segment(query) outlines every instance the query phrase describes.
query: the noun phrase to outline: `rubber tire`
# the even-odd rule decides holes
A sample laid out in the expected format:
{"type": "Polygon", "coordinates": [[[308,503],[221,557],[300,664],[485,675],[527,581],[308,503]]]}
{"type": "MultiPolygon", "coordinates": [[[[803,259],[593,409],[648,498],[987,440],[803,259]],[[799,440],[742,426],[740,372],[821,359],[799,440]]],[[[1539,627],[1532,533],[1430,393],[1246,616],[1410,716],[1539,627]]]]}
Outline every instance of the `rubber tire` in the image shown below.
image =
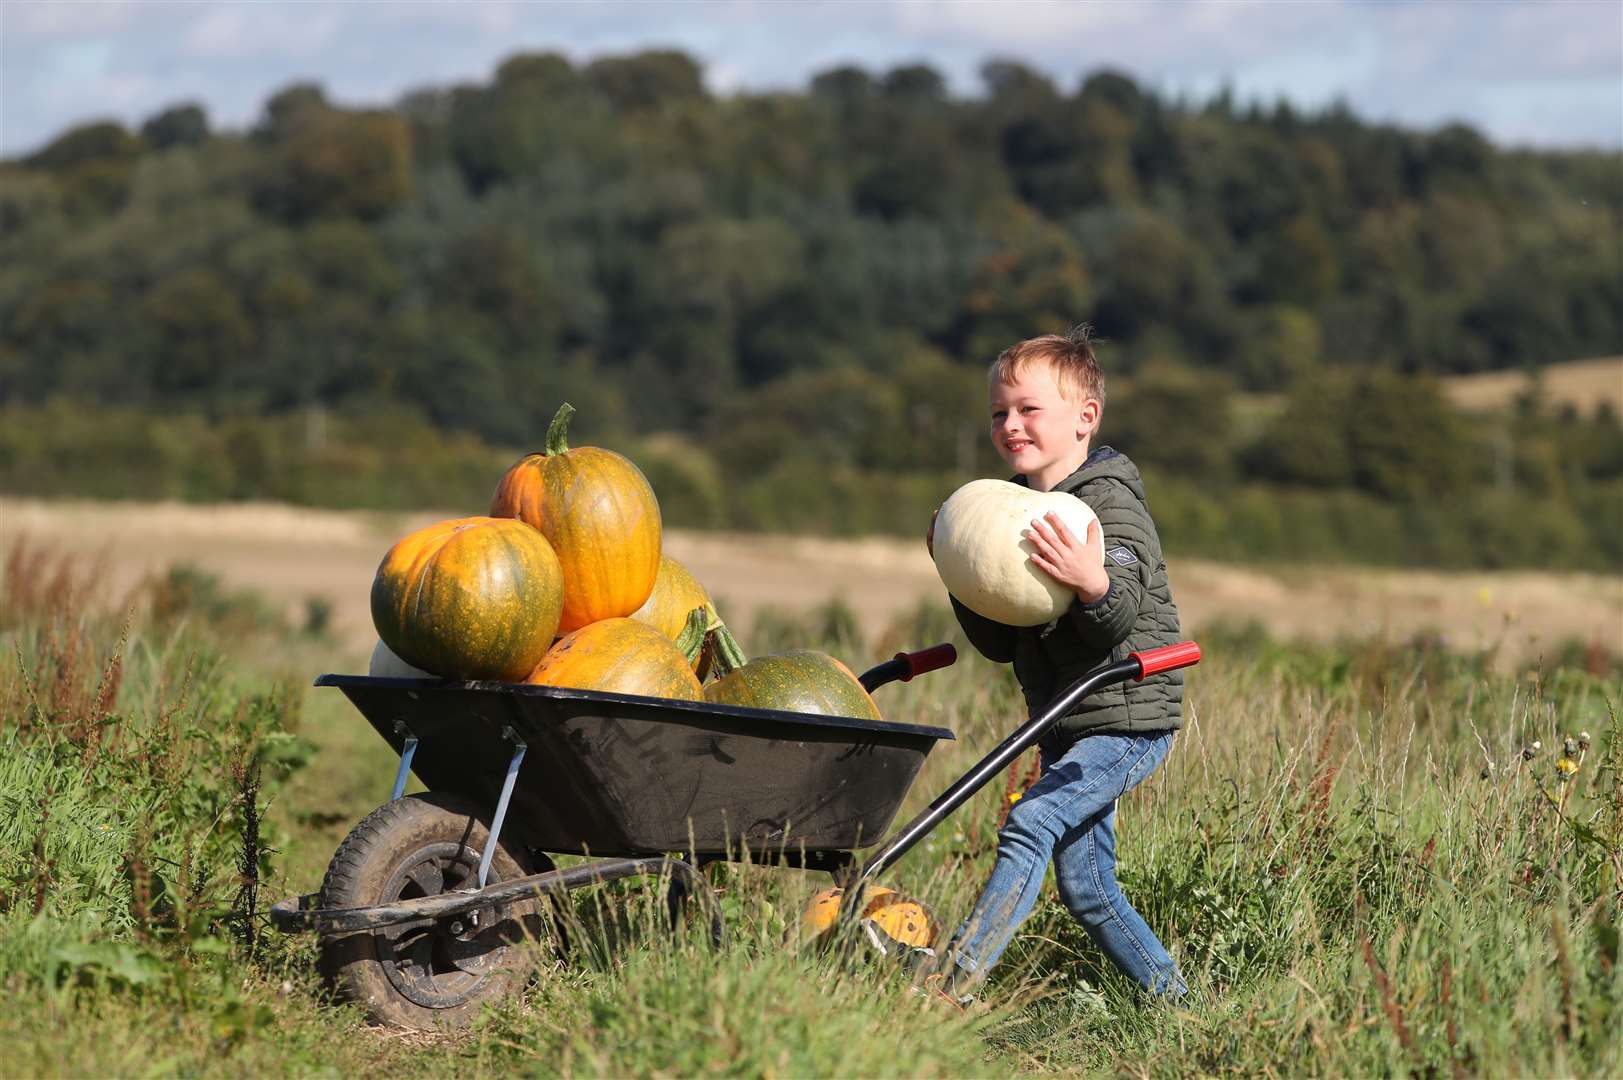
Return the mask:
{"type": "MultiPolygon", "coordinates": [[[[436,793],[419,793],[382,805],[360,822],[347,836],[333,856],[320,889],[320,908],[366,907],[397,899],[381,895],[387,884],[410,856],[432,843],[456,843],[475,863],[488,840],[488,828],[478,811],[462,800],[436,793]]],[[[405,997],[390,980],[379,955],[376,931],[360,931],[321,939],[319,969],[338,999],[361,1004],[372,1022],[419,1030],[452,1030],[468,1026],[485,1003],[497,1001],[520,986],[523,950],[509,946],[502,966],[484,975],[469,1001],[451,1008],[428,1008],[405,997]]],[[[526,872],[505,845],[496,846],[486,884],[522,877],[526,872]]]]}

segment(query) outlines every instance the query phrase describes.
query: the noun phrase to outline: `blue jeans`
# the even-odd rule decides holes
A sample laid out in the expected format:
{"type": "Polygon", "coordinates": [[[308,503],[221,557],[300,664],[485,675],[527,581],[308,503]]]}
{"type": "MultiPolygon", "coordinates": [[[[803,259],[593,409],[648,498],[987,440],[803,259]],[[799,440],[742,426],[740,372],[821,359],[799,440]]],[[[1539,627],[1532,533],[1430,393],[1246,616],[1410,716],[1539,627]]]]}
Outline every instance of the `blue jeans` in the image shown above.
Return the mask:
{"type": "Polygon", "coordinates": [[[1115,811],[1118,798],[1146,778],[1165,759],[1173,740],[1173,731],[1135,735],[1093,735],[1080,738],[1055,762],[1044,753],[1041,778],[1013,805],[1002,830],[992,875],[948,950],[956,965],[952,982],[958,988],[977,982],[997,962],[1016,929],[1029,915],[1039,897],[1049,861],[1054,861],[1060,899],[1108,958],[1149,992],[1181,995],[1186,988],[1165,948],[1122,894],[1115,878],[1115,811]]]}

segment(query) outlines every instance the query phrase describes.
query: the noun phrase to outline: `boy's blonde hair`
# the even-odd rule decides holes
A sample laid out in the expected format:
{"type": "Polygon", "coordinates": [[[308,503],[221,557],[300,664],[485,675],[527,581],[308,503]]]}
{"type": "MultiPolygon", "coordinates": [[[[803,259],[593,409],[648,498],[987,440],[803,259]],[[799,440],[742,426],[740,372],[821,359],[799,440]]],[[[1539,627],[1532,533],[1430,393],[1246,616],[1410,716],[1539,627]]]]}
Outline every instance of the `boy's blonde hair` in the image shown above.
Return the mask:
{"type": "Polygon", "coordinates": [[[1005,349],[992,364],[988,373],[989,385],[997,383],[1009,384],[1032,363],[1045,363],[1052,371],[1059,393],[1068,401],[1076,403],[1092,398],[1103,404],[1106,396],[1104,376],[1094,353],[1091,326],[1080,323],[1064,335],[1049,334],[1022,341],[1005,349]]]}

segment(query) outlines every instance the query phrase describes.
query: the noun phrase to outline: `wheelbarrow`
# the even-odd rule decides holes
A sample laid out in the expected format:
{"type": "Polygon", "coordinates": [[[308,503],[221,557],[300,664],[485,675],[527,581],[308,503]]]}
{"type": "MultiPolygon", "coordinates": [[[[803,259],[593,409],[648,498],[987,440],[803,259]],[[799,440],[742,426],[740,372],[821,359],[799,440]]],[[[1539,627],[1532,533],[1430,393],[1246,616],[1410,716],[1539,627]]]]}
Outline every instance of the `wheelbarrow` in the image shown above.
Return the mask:
{"type": "MultiPolygon", "coordinates": [[[[712,938],[723,936],[720,911],[699,869],[710,862],[745,860],[827,871],[844,890],[842,917],[857,911],[866,886],[1033,744],[1077,701],[1103,687],[1199,662],[1199,646],[1186,642],[1130,655],[1085,675],[1009,736],[861,863],[856,854],[882,837],[934,743],[954,736],[946,728],[497,682],[322,675],[314,685],[339,688],[400,756],[391,799],[356,825],[334,854],[319,892],[275,903],[271,922],[283,932],[314,931],[321,937],[320,966],[341,997],[362,1003],[373,1021],[423,1029],[464,1026],[482,1005],[514,989],[520,972],[519,941],[557,929],[547,910],[571,890],[637,876],[666,878],[673,910],[690,897],[708,905],[712,938]],[[552,855],[588,856],[586,861],[559,869],[552,855]],[[411,772],[428,791],[402,798],[411,772]]],[[[954,663],[955,649],[946,644],[892,658],[859,676],[868,691],[954,663]]]]}

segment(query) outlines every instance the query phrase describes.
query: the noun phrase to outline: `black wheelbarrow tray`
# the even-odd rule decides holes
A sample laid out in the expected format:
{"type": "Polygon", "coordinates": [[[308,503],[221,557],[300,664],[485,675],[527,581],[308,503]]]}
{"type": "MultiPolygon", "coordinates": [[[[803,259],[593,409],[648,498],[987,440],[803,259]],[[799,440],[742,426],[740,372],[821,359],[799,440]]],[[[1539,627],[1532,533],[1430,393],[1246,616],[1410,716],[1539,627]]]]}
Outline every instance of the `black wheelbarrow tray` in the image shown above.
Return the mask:
{"type": "MultiPolygon", "coordinates": [[[[357,826],[335,854],[320,892],[274,904],[271,921],[283,931],[314,930],[323,936],[323,967],[345,997],[365,1002],[374,1019],[414,1026],[460,1025],[494,991],[514,939],[535,930],[539,903],[572,889],[641,874],[667,876],[673,906],[688,896],[709,897],[696,865],[743,859],[829,871],[845,886],[850,909],[866,885],[1045,733],[1077,700],[1103,686],[1198,662],[1199,647],[1184,643],[1133,655],[1089,673],[1009,737],[859,866],[855,853],[882,837],[933,745],[954,735],[944,728],[506,683],[322,675],[315,685],[339,688],[400,756],[392,799],[357,826]],[[428,792],[402,799],[409,769],[428,792]],[[559,870],[552,854],[590,856],[586,862],[559,870]]],[[[860,676],[868,690],[955,662],[953,646],[943,645],[886,661],[860,676]]],[[[711,904],[712,933],[721,935],[719,909],[711,904]]]]}

